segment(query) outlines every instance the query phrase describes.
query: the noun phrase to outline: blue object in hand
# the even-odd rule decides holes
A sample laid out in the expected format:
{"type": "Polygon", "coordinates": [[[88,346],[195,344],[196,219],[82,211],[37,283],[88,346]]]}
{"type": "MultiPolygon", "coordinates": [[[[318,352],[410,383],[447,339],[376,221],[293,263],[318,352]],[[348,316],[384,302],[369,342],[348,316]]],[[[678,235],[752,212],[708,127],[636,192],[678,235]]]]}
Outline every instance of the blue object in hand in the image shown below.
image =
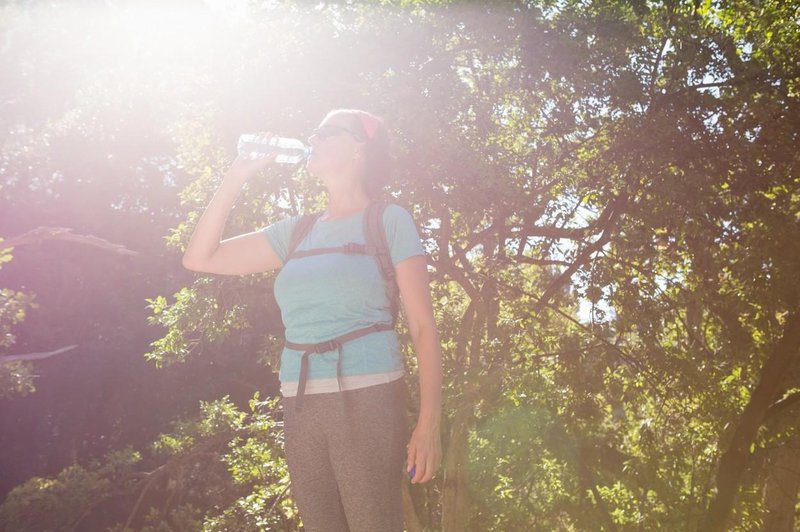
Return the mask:
{"type": "Polygon", "coordinates": [[[416,466],[414,465],[409,473],[409,477],[412,478],[414,477],[416,469],[416,466]]]}

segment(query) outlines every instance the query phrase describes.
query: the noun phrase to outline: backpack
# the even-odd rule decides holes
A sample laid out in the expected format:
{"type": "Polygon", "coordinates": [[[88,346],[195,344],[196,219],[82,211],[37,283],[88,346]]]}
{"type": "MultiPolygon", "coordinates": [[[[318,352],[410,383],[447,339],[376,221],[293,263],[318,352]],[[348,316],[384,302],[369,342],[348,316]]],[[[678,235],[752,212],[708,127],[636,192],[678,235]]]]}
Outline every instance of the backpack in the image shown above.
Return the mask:
{"type": "Polygon", "coordinates": [[[337,367],[337,380],[341,391],[341,375],[342,345],[350,341],[375,332],[393,330],[397,318],[399,294],[395,270],[392,263],[383,223],[383,215],[387,204],[373,201],[368,204],[364,216],[364,228],[365,244],[348,243],[343,246],[327,247],[298,251],[297,247],[307,235],[321,213],[304,215],[293,228],[284,264],[291,259],[329,253],[361,254],[373,256],[384,279],[392,317],[392,324],[378,323],[353,331],[327,341],[312,344],[285,342],[286,347],[302,351],[299,380],[295,408],[301,411],[308,373],[309,357],[315,354],[320,354],[332,351],[338,351],[337,367]]]}

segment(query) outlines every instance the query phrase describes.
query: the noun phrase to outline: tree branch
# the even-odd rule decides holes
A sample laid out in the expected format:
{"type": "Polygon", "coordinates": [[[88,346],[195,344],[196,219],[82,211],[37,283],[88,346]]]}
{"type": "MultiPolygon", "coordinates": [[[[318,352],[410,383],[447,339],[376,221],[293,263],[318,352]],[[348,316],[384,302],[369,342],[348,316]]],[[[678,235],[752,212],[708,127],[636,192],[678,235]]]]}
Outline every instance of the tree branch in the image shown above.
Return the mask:
{"type": "Polygon", "coordinates": [[[6,249],[40,242],[46,240],[64,240],[98,247],[105,250],[124,255],[137,255],[140,253],[128,249],[122,245],[112,243],[104,239],[91,235],[86,235],[74,234],[70,228],[58,227],[38,227],[23,234],[12,238],[6,241],[0,242],[0,249],[6,249]]]}
{"type": "Polygon", "coordinates": [[[785,396],[781,399],[770,406],[765,415],[765,420],[769,420],[778,415],[796,403],[800,401],[800,391],[797,391],[785,396]]]}
{"type": "Polygon", "coordinates": [[[622,208],[626,201],[626,196],[623,195],[618,197],[607,206],[601,214],[598,220],[603,219],[603,226],[602,233],[598,240],[590,244],[583,250],[572,264],[564,270],[559,277],[552,281],[535,305],[533,309],[534,314],[540,312],[548,303],[555,293],[565,284],[569,281],[574,273],[588,258],[591,254],[600,249],[610,240],[614,222],[618,219],[622,212],[622,208]]]}
{"type": "Polygon", "coordinates": [[[28,361],[46,358],[57,355],[61,353],[69,351],[78,347],[78,345],[69,345],[53,351],[10,355],[0,356],[0,364],[18,361],[28,361]]]}

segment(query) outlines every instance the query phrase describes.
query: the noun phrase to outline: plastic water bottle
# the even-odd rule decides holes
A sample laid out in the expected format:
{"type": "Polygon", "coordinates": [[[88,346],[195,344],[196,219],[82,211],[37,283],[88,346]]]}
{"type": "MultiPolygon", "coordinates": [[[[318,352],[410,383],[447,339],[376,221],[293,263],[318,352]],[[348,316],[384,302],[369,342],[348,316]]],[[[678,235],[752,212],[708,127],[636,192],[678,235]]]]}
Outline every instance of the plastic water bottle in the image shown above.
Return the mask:
{"type": "Polygon", "coordinates": [[[277,151],[276,162],[286,164],[294,164],[300,162],[309,156],[311,148],[304,145],[300,140],[292,138],[274,136],[268,139],[255,134],[244,134],[239,137],[237,148],[238,154],[244,158],[251,160],[257,160],[277,151]]]}

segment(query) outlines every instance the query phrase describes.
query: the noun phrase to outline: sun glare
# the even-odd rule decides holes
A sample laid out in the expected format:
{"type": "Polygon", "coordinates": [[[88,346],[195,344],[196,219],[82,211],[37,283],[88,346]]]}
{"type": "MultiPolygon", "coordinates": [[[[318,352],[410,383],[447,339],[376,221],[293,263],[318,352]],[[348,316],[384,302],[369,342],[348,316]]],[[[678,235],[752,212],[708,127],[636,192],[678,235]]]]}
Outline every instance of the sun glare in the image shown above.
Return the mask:
{"type": "Polygon", "coordinates": [[[133,71],[152,70],[153,75],[163,75],[162,68],[181,70],[187,66],[184,62],[194,62],[205,53],[210,55],[234,38],[236,26],[246,22],[247,3],[242,1],[210,0],[204,3],[194,2],[107,2],[101,5],[83,6],[54,5],[44,6],[31,14],[30,23],[50,27],[60,44],[84,56],[86,60],[96,62],[99,67],[122,65],[133,71]]]}

